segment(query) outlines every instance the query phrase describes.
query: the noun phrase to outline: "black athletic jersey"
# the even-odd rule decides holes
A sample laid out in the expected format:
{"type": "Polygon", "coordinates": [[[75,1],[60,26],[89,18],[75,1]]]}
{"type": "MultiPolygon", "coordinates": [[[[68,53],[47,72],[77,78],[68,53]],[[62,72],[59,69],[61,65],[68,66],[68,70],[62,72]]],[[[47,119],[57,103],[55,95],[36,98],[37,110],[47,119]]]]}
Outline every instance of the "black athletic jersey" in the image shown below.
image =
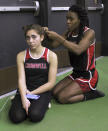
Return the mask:
{"type": "Polygon", "coordinates": [[[45,48],[44,49],[44,50],[40,58],[33,58],[30,53],[30,49],[27,49],[26,52],[24,66],[25,70],[26,82],[27,88],[31,91],[48,82],[48,74],[49,70],[48,55],[49,49],[45,48]]]}
{"type": "MultiPolygon", "coordinates": [[[[74,71],[79,72],[88,72],[90,70],[94,70],[95,68],[95,54],[94,56],[95,50],[95,43],[96,42],[92,43],[86,51],[79,55],[77,55],[74,53],[70,51],[67,52],[69,52],[70,62],[71,66],[73,67],[74,71]]],[[[77,43],[78,36],[72,36],[72,34],[68,34],[67,39],[69,41],[75,42],[77,45],[76,41],[77,43]]],[[[90,28],[86,27],[85,28],[84,32],[88,30],[90,28]]]]}

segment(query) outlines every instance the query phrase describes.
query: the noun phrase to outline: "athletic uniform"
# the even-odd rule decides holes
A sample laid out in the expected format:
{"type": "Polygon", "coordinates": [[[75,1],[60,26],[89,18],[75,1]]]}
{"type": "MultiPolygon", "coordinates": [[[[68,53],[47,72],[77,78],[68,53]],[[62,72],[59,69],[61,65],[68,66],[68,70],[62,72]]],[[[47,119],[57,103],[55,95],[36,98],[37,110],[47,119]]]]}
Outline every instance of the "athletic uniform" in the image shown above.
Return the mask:
{"type": "MultiPolygon", "coordinates": [[[[44,49],[44,50],[40,58],[34,58],[32,57],[29,49],[26,50],[24,61],[24,65],[25,71],[26,81],[27,89],[31,91],[34,90],[44,84],[48,82],[48,76],[49,68],[48,57],[49,49],[45,48],[44,49]]],[[[34,100],[29,99],[31,104],[28,111],[28,117],[31,121],[36,122],[37,122],[43,119],[44,115],[48,108],[48,105],[51,99],[51,93],[52,92],[48,91],[47,92],[39,94],[40,96],[38,100],[34,100]]],[[[15,123],[18,123],[26,119],[27,117],[27,115],[25,111],[22,106],[21,96],[20,95],[19,91],[17,91],[17,93],[13,101],[12,100],[12,105],[9,112],[9,116],[11,120],[15,123]]]]}
{"type": "MultiPolygon", "coordinates": [[[[73,72],[70,76],[69,74],[69,78],[71,78],[71,79],[76,81],[80,86],[81,90],[82,88],[83,93],[87,92],[91,90],[95,90],[96,88],[96,87],[98,80],[98,73],[96,69],[95,68],[95,53],[94,55],[95,51],[95,39],[94,42],[90,45],[88,49],[80,55],[77,55],[72,52],[69,51],[70,63],[73,68],[73,72]]],[[[67,39],[68,41],[77,42],[78,36],[72,36],[72,34],[68,34],[67,37],[67,39]]],[[[84,32],[85,32],[90,29],[87,27],[85,27],[84,32]]]]}
{"type": "Polygon", "coordinates": [[[38,58],[33,58],[30,53],[29,49],[27,49],[26,53],[24,66],[25,68],[26,84],[28,89],[31,91],[48,82],[48,76],[49,68],[48,57],[48,53],[49,51],[46,47],[41,57],[37,59],[38,58]]]}

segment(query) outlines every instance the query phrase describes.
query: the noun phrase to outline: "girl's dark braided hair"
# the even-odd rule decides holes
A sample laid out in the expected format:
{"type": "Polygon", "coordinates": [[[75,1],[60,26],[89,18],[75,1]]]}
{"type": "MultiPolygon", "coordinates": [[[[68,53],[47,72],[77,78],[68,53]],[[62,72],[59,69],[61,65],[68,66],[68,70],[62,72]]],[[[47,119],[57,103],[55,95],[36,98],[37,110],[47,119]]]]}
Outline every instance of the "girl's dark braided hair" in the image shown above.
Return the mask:
{"type": "Polygon", "coordinates": [[[69,9],[69,11],[77,13],[78,16],[80,20],[80,24],[78,38],[77,43],[82,39],[85,26],[89,27],[89,22],[88,15],[86,9],[83,8],[78,5],[72,5],[69,9]]]}

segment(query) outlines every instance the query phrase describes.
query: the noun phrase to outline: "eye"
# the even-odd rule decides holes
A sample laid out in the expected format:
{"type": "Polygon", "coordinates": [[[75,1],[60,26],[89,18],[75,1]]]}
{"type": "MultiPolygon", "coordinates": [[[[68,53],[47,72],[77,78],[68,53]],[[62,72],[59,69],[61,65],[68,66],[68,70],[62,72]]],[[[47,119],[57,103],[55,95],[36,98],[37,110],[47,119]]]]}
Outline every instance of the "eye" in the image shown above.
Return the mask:
{"type": "Polygon", "coordinates": [[[30,36],[33,38],[31,39],[36,39],[38,37],[35,35],[30,36]]]}
{"type": "Polygon", "coordinates": [[[66,16],[67,21],[68,20],[71,20],[72,22],[73,18],[73,17],[66,16]]]}
{"type": "Polygon", "coordinates": [[[34,40],[38,37],[36,35],[32,35],[30,36],[26,36],[26,40],[30,40],[30,38],[34,39],[34,40]]]}
{"type": "Polygon", "coordinates": [[[30,36],[26,36],[26,40],[30,40],[30,36]]]}

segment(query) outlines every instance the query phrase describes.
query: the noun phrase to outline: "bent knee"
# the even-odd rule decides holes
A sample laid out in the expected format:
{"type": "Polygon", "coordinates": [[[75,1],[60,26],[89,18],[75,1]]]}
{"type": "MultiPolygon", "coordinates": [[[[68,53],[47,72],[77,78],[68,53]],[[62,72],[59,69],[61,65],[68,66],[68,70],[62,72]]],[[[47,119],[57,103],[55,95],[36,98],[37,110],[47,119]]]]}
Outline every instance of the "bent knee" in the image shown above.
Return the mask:
{"type": "Polygon", "coordinates": [[[58,93],[56,89],[54,89],[53,92],[52,92],[54,97],[56,97],[58,93]]]}
{"type": "Polygon", "coordinates": [[[16,112],[17,113],[14,113],[11,111],[10,110],[8,116],[9,114],[9,118],[12,122],[17,124],[20,123],[26,119],[26,115],[25,114],[21,114],[16,112]]]}
{"type": "Polygon", "coordinates": [[[39,111],[31,111],[28,115],[28,116],[30,120],[30,121],[35,122],[39,122],[43,119],[44,115],[39,111]]]}
{"type": "Polygon", "coordinates": [[[58,95],[58,98],[57,99],[59,103],[64,104],[68,103],[68,98],[64,96],[58,95]]]}

